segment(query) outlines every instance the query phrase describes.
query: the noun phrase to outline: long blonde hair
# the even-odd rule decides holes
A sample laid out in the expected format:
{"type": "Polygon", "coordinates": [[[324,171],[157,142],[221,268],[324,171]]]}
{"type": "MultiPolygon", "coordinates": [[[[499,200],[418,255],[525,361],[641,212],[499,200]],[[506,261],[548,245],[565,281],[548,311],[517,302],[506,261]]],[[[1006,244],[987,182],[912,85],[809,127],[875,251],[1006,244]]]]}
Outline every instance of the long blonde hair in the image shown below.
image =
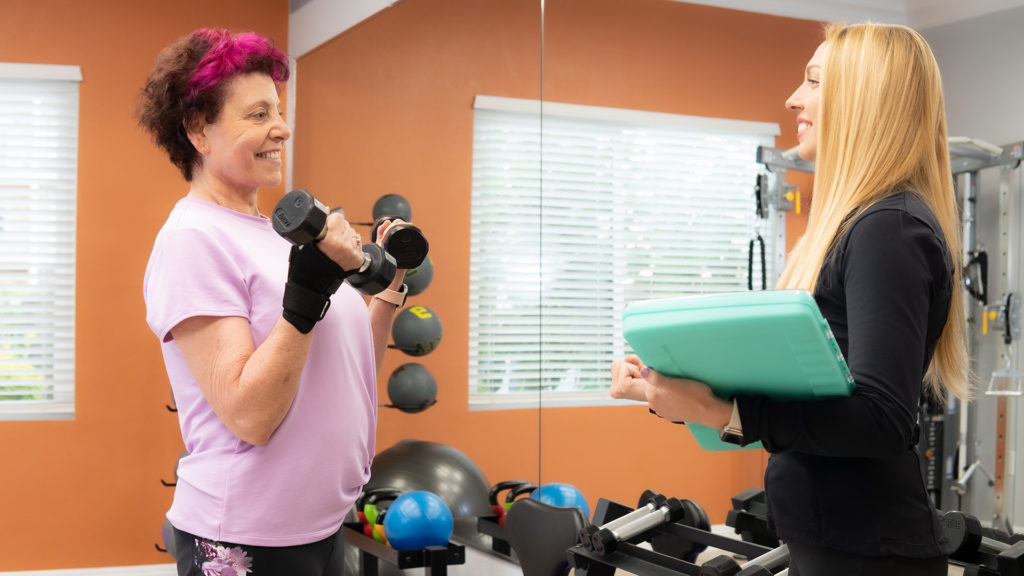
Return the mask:
{"type": "Polygon", "coordinates": [[[902,26],[868,23],[852,25],[831,25],[826,28],[819,115],[816,120],[817,136],[813,199],[806,232],[795,245],[777,287],[815,291],[821,269],[852,222],[871,205],[895,191],[905,189],[917,194],[933,212],[941,227],[953,261],[953,295],[948,317],[924,380],[931,396],[942,401],[947,392],[966,400],[970,395],[964,303],[960,293],[962,255],[959,213],[954,193],[947,139],[947,128],[941,79],[937,63],[926,41],[915,30],[902,26]]]}

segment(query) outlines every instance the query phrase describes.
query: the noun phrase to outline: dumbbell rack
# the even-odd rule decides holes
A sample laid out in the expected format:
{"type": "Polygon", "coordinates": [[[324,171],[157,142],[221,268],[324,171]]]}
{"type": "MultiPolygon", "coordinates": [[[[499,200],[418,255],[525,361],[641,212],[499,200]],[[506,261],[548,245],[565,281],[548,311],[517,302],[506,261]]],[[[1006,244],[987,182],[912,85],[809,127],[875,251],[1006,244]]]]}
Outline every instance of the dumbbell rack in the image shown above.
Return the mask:
{"type": "MultiPolygon", "coordinates": [[[[658,536],[665,535],[752,558],[760,556],[772,550],[768,547],[716,534],[680,523],[676,522],[662,524],[627,541],[620,542],[613,552],[601,555],[578,544],[568,550],[570,565],[575,568],[575,576],[612,576],[619,569],[640,576],[677,576],[681,574],[700,576],[701,566],[637,545],[658,536]]],[[[635,509],[601,498],[595,508],[594,525],[602,525],[631,512],[635,509]]]]}
{"type": "Polygon", "coordinates": [[[504,556],[511,558],[513,557],[511,547],[506,537],[504,527],[498,524],[497,520],[497,516],[482,516],[478,518],[477,527],[479,532],[486,535],[491,536],[492,542],[491,547],[493,551],[504,556]]]}
{"type": "Polygon", "coordinates": [[[466,564],[465,546],[450,543],[446,546],[432,546],[421,549],[407,550],[397,550],[366,536],[362,531],[361,523],[344,523],[344,542],[359,548],[359,557],[360,575],[365,576],[378,576],[379,561],[384,561],[400,569],[415,568],[425,568],[425,576],[447,576],[447,566],[466,564]]]}

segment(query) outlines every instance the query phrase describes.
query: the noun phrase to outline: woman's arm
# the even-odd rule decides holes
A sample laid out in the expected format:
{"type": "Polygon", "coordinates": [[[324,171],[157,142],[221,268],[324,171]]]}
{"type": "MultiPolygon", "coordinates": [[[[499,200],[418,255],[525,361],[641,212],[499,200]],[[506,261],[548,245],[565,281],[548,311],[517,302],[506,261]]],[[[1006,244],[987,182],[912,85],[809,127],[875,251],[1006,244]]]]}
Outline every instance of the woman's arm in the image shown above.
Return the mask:
{"type": "Polygon", "coordinates": [[[248,321],[244,318],[199,316],[186,319],[173,328],[172,335],[202,392],[216,414],[229,430],[245,442],[255,445],[265,445],[291,408],[312,341],[312,333],[302,334],[283,318],[279,319],[266,340],[258,348],[254,348],[248,321]]]}

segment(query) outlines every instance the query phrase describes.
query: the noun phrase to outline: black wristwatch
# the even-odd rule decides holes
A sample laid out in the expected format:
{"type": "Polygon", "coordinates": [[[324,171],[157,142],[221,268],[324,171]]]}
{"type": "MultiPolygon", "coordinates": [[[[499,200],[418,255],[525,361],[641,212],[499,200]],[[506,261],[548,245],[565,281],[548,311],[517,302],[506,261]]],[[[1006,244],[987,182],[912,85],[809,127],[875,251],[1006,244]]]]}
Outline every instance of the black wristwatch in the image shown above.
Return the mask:
{"type": "Polygon", "coordinates": [[[738,445],[742,445],[743,441],[743,432],[738,409],[738,404],[735,399],[732,402],[732,414],[729,422],[720,433],[720,438],[722,441],[738,445]]]}

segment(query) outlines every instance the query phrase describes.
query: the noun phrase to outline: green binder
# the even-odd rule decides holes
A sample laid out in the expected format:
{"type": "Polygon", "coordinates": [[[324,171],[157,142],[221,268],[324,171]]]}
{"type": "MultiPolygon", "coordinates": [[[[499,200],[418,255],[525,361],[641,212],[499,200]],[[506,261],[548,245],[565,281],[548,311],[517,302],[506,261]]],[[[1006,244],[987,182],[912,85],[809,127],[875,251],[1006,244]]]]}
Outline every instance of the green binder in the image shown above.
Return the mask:
{"type": "MultiPolygon", "coordinates": [[[[623,312],[623,327],[626,340],[646,365],[666,375],[689,378],[707,383],[718,397],[729,398],[735,394],[765,395],[782,399],[808,399],[849,395],[855,386],[851,374],[834,336],[811,295],[803,290],[773,290],[767,291],[697,295],[638,301],[628,303],[623,312]]],[[[736,449],[740,447],[720,440],[718,430],[695,424],[688,424],[699,445],[706,450],[736,449]]],[[[744,448],[762,448],[759,442],[744,448]]]]}

